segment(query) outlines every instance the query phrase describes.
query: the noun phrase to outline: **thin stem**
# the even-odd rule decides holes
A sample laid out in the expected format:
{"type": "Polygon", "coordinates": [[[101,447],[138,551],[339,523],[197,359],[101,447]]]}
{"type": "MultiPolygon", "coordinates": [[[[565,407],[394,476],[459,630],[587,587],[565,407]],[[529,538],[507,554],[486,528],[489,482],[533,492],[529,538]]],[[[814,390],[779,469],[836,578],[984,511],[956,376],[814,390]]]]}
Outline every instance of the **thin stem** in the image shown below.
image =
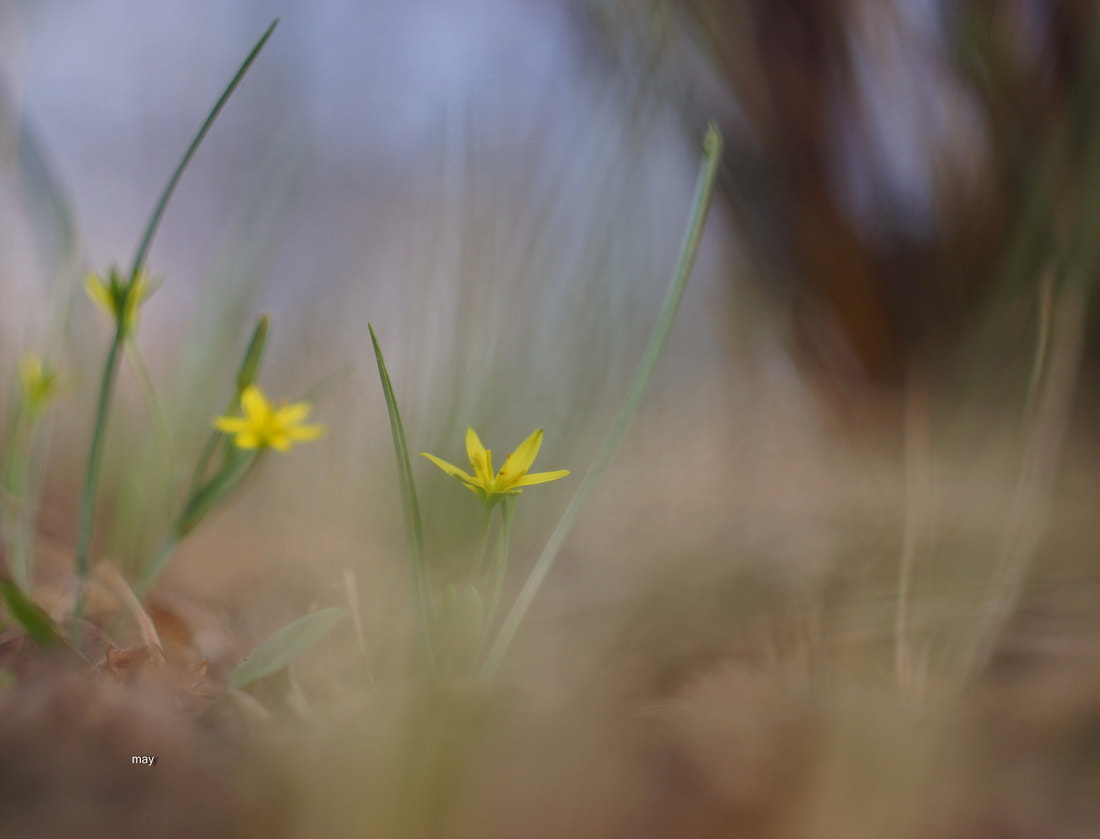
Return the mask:
{"type": "Polygon", "coordinates": [[[148,221],[135,253],[126,290],[116,308],[115,334],[105,363],[98,395],[95,420],[82,493],[76,551],[76,568],[80,588],[74,613],[79,619],[83,610],[83,585],[88,569],[88,551],[91,538],[95,497],[99,479],[110,404],[117,375],[118,361],[130,324],[126,316],[129,301],[164,212],[178,182],[219,113],[270,36],[278,22],[278,18],[272,22],[248,55],[208,115],[180,161],[161,194],[148,221]]]}
{"type": "Polygon", "coordinates": [[[476,583],[484,568],[488,550],[492,521],[493,506],[483,503],[481,537],[470,576],[471,582],[476,583]]]}
{"type": "Polygon", "coordinates": [[[82,584],[88,573],[88,550],[91,538],[95,493],[98,482],[102,459],[109,407],[118,368],[118,357],[125,339],[125,320],[119,317],[112,343],[108,353],[101,378],[91,444],[82,492],[76,551],[76,569],[81,591],[78,595],[75,613],[78,619],[82,613],[83,599],[82,584]]]}
{"type": "Polygon", "coordinates": [[[895,621],[895,672],[898,687],[903,696],[917,703],[923,700],[927,680],[915,654],[911,624],[913,576],[921,540],[927,537],[931,522],[931,505],[933,490],[931,467],[932,452],[929,423],[928,388],[922,371],[913,370],[905,393],[904,459],[905,505],[895,621]]]}
{"type": "Polygon", "coordinates": [[[499,609],[505,574],[507,569],[511,535],[511,528],[514,511],[510,499],[505,498],[501,504],[501,527],[492,571],[493,575],[492,590],[490,596],[489,608],[483,620],[483,631],[482,640],[478,651],[480,656],[480,648],[487,640],[499,609]]]}
{"type": "Polygon", "coordinates": [[[187,149],[162,192],[149,220],[144,234],[135,253],[131,275],[130,287],[144,263],[151,244],[169,201],[185,170],[222,109],[241,81],[255,59],[264,46],[279,22],[277,18],[272,21],[243,62],[209,113],[187,149]]]}
{"type": "Polygon", "coordinates": [[[146,566],[138,582],[133,588],[136,595],[143,599],[179,544],[180,538],[174,530],[164,540],[152,562],[146,566]]]}
{"type": "Polygon", "coordinates": [[[134,341],[125,341],[124,351],[128,360],[136,375],[137,382],[148,410],[154,419],[161,446],[164,452],[170,474],[175,475],[178,468],[177,452],[166,412],[157,392],[150,372],[139,349],[134,341]]]}
{"type": "Polygon", "coordinates": [[[30,591],[34,565],[33,528],[37,505],[31,485],[30,478],[35,416],[24,398],[17,408],[3,466],[3,485],[0,489],[0,506],[3,536],[11,554],[9,564],[12,577],[18,586],[25,592],[30,591]]]}
{"type": "Polygon", "coordinates": [[[489,651],[481,670],[483,676],[490,676],[497,670],[521,622],[555,560],[579,513],[633,418],[673,325],[699,246],[711,200],[721,158],[722,138],[716,126],[711,122],[704,137],[704,159],[699,172],[692,212],[672,278],[656,324],[627,396],[606,438],[521,590],[489,651]]]}

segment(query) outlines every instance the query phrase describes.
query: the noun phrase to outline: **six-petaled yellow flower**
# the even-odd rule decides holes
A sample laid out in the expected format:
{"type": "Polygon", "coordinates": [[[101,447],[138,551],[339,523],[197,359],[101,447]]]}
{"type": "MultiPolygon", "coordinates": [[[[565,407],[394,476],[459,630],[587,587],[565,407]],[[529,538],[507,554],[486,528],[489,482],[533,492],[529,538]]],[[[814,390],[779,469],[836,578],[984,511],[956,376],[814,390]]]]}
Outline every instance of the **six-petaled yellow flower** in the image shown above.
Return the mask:
{"type": "Polygon", "coordinates": [[[225,433],[235,435],[235,443],[239,448],[250,449],[274,448],[279,451],[286,451],[295,443],[315,440],[324,434],[324,426],[315,424],[302,424],[312,407],[306,402],[299,402],[279,407],[274,407],[257,385],[251,385],[242,392],[240,401],[243,415],[234,417],[217,417],[214,422],[216,428],[225,433]]]}
{"type": "Polygon", "coordinates": [[[468,428],[466,436],[466,447],[473,474],[468,474],[457,467],[435,456],[425,452],[420,453],[444,472],[454,477],[488,503],[492,504],[508,496],[520,494],[522,487],[543,483],[563,478],[569,474],[568,470],[534,473],[528,472],[538,453],[542,442],[543,430],[539,429],[533,433],[512,453],[507,458],[498,473],[494,474],[492,465],[491,452],[484,447],[473,428],[468,428]]]}
{"type": "Polygon", "coordinates": [[[111,268],[106,280],[94,273],[87,275],[84,281],[85,290],[89,297],[114,320],[116,324],[122,322],[124,335],[129,335],[136,328],[138,312],[144,300],[150,296],[155,289],[144,270],[140,270],[133,282],[133,287],[129,289],[129,281],[121,276],[116,268],[111,268]]]}

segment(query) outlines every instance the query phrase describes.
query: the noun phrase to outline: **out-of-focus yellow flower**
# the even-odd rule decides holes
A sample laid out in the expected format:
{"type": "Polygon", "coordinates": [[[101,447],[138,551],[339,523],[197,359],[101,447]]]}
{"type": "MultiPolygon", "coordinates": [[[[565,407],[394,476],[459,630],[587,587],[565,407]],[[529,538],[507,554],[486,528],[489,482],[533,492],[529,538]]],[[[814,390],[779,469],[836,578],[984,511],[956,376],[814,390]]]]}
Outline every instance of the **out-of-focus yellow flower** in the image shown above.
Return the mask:
{"type": "Polygon", "coordinates": [[[58,382],[57,372],[45,364],[36,353],[27,353],[19,361],[19,376],[23,391],[26,409],[29,414],[36,415],[49,403],[56,393],[58,382]]]}
{"type": "Polygon", "coordinates": [[[216,418],[214,424],[217,429],[225,433],[235,435],[235,444],[242,449],[274,448],[279,451],[286,451],[295,443],[315,440],[324,434],[324,426],[315,424],[302,424],[312,407],[306,402],[299,402],[279,407],[274,407],[257,385],[250,385],[241,393],[242,416],[216,418]]]}
{"type": "Polygon", "coordinates": [[[136,328],[140,307],[156,288],[149,282],[148,273],[141,269],[134,280],[133,287],[127,295],[128,281],[121,277],[117,269],[112,267],[108,273],[108,277],[105,281],[99,274],[91,273],[85,277],[84,286],[89,297],[117,323],[122,322],[125,336],[131,334],[136,328]]]}
{"type": "Polygon", "coordinates": [[[543,429],[537,429],[512,453],[508,456],[500,470],[494,475],[490,450],[485,449],[473,428],[468,428],[466,436],[466,447],[473,474],[468,474],[457,467],[429,453],[421,453],[444,472],[459,480],[468,488],[491,505],[507,496],[520,495],[522,487],[543,483],[563,478],[569,474],[568,470],[534,473],[528,473],[541,447],[543,429]]]}

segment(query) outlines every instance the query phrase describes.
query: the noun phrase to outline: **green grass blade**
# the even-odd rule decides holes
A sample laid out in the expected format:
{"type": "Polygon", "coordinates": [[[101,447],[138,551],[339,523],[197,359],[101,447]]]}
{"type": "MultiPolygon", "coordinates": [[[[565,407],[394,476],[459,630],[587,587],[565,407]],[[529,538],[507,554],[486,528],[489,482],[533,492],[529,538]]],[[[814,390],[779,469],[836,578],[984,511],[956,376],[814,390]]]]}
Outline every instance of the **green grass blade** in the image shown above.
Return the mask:
{"type": "MultiPolygon", "coordinates": [[[[236,381],[236,391],[222,414],[230,415],[239,407],[241,394],[247,387],[255,382],[261,367],[271,320],[265,315],[259,319],[251,337],[237,372],[236,381]]],[[[188,496],[194,496],[206,481],[212,459],[217,451],[219,442],[226,440],[226,435],[216,430],[211,430],[194,468],[188,490],[188,496]]]]}
{"type": "Polygon", "coordinates": [[[430,594],[425,555],[421,514],[413,476],[406,437],[391,382],[380,346],[372,325],[368,325],[389,416],[398,470],[407,537],[409,542],[415,584],[422,614],[422,628],[428,660],[434,665],[434,655],[431,636],[432,630],[430,594]]]}
{"type": "Polygon", "coordinates": [[[24,591],[30,590],[34,563],[34,522],[37,506],[31,495],[30,479],[33,420],[25,406],[25,395],[21,395],[13,415],[5,443],[0,470],[0,537],[9,552],[8,566],[15,583],[24,591]]]}
{"type": "Polygon", "coordinates": [[[499,666],[526,612],[542,584],[590,493],[618,445],[634,416],[673,325],[698,249],[711,201],[721,158],[722,136],[713,123],[708,126],[703,142],[704,156],[699,173],[691,217],[685,233],[675,270],[654,329],[629,391],[613,425],[526,581],[487,655],[481,671],[486,676],[493,674],[499,666]]]}
{"type": "Polygon", "coordinates": [[[134,256],[131,273],[131,283],[143,265],[149,249],[167,205],[178,183],[198,148],[224,106],[233,93],[264,46],[279,22],[277,17],[267,28],[245,59],[209,113],[184,154],[164,189],[152,213],[134,256]]]}
{"type": "Polygon", "coordinates": [[[11,616],[19,623],[30,638],[44,648],[58,648],[65,645],[65,641],[45,611],[32,600],[12,581],[0,578],[0,594],[11,616]]]}
{"type": "MultiPolygon", "coordinates": [[[[76,552],[76,572],[81,581],[86,577],[88,568],[87,554],[90,545],[95,497],[100,471],[110,403],[114,389],[120,352],[126,339],[128,325],[125,318],[118,317],[114,337],[105,363],[97,401],[97,407],[81,499],[76,552]]],[[[219,113],[270,36],[278,22],[278,18],[272,22],[248,55],[206,118],[169,180],[156,205],[138,245],[120,311],[126,311],[126,305],[169,200],[184,171],[219,113]]],[[[82,595],[78,600],[76,610],[78,617],[82,610],[82,595]]]]}
{"type": "Polygon", "coordinates": [[[298,619],[279,630],[258,646],[247,659],[227,675],[227,683],[230,687],[241,689],[277,672],[291,664],[303,653],[327,635],[350,614],[348,609],[340,607],[327,607],[298,619]]]}

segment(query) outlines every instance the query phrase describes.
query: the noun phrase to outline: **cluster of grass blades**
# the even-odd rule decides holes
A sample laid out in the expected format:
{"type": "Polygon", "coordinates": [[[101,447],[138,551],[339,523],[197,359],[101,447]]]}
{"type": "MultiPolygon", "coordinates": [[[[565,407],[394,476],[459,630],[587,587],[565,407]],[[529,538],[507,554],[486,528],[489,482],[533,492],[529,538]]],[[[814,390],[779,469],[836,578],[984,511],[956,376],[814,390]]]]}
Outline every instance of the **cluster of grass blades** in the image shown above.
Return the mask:
{"type": "MultiPolygon", "coordinates": [[[[58,375],[45,363],[29,355],[22,366],[20,396],[3,458],[3,562],[0,571],[0,593],[10,619],[38,649],[74,653],[74,658],[121,676],[151,660],[172,669],[150,608],[150,593],[181,543],[243,489],[271,455],[319,438],[324,428],[308,422],[309,401],[277,406],[258,385],[272,323],[265,316],[257,320],[235,370],[230,398],[174,490],[179,502],[157,548],[128,580],[108,562],[91,562],[99,486],[120,365],[128,360],[162,436],[172,442],[160,400],[138,346],[141,309],[158,287],[145,266],[156,234],[174,191],[209,130],[274,31],[277,20],[260,37],[206,117],[156,201],[127,272],[113,267],[104,275],[89,275],[84,284],[88,295],[111,321],[111,338],[101,370],[80,497],[73,563],[74,595],[65,618],[50,615],[33,599],[35,527],[30,455],[39,420],[58,393],[58,375]],[[109,642],[106,663],[83,658],[86,634],[110,635],[90,619],[87,593],[93,585],[107,586],[141,632],[141,647],[127,650],[109,642]]],[[[408,544],[408,567],[418,612],[414,672],[433,683],[453,677],[492,680],[581,511],[637,411],[680,306],[700,242],[717,175],[723,140],[714,125],[707,128],[691,216],[663,305],[624,402],[551,535],[512,602],[504,602],[515,507],[523,488],[569,476],[569,471],[531,472],[543,438],[538,428],[494,471],[492,455],[472,428],[465,433],[471,473],[425,452],[429,460],[482,500],[482,536],[466,581],[441,583],[429,564],[410,450],[393,387],[373,324],[370,333],[393,437],[408,544]]],[[[242,691],[283,670],[347,618],[357,618],[353,584],[349,585],[349,607],[322,607],[278,630],[224,678],[227,691],[242,691]]],[[[189,665],[186,675],[192,688],[203,676],[189,665]]]]}
{"type": "MultiPolygon", "coordinates": [[[[160,194],[140,239],[128,272],[113,268],[103,277],[91,273],[84,283],[89,297],[109,316],[113,332],[100,377],[80,501],[74,560],[75,592],[70,620],[55,620],[31,598],[35,559],[35,508],[30,480],[32,447],[39,421],[58,392],[58,374],[34,354],[26,356],[20,366],[19,390],[3,456],[3,551],[0,555],[0,593],[10,619],[33,644],[45,651],[68,651],[81,661],[82,638],[88,633],[105,634],[85,620],[86,596],[93,569],[90,554],[107,433],[119,367],[124,357],[131,361],[143,392],[166,433],[159,400],[136,343],[141,306],[156,289],[146,269],[147,258],[172,194],[211,127],[276,28],[277,19],[263,32],[207,115],[160,194]]],[[[180,542],[242,489],[247,478],[255,473],[269,454],[321,436],[323,427],[303,422],[311,407],[305,401],[276,407],[257,385],[271,325],[266,315],[258,320],[237,369],[233,393],[222,416],[216,418],[181,494],[182,501],[159,548],[130,583],[112,568],[101,572],[140,626],[143,644],[139,658],[168,663],[154,623],[146,612],[143,602],[180,542]]],[[[304,616],[275,633],[225,679],[229,688],[244,688],[284,668],[349,615],[348,609],[331,607],[304,616]]],[[[134,657],[112,644],[108,648],[108,671],[134,657]]]]}
{"type": "Polygon", "coordinates": [[[499,472],[493,473],[490,456],[471,427],[467,433],[467,450],[473,474],[468,474],[437,457],[425,453],[437,466],[475,492],[483,502],[483,536],[470,580],[461,587],[449,582],[441,592],[433,592],[425,553],[421,514],[405,431],[383,354],[372,324],[369,328],[383,391],[386,400],[398,470],[412,575],[420,610],[420,644],[424,661],[432,670],[448,666],[438,658],[441,636],[467,637],[466,648],[452,653],[450,667],[490,679],[499,669],[521,623],[555,561],[578,516],[635,415],[673,325],[694,264],[711,201],[721,159],[722,137],[716,126],[709,125],[703,141],[703,157],[688,225],[660,313],[628,392],[600,448],[503,620],[496,626],[504,573],[507,569],[514,497],[527,485],[565,477],[566,470],[531,475],[529,471],[541,441],[541,428],[510,455],[499,472]],[[496,510],[500,510],[494,562],[488,575],[481,575],[496,510]]]}

